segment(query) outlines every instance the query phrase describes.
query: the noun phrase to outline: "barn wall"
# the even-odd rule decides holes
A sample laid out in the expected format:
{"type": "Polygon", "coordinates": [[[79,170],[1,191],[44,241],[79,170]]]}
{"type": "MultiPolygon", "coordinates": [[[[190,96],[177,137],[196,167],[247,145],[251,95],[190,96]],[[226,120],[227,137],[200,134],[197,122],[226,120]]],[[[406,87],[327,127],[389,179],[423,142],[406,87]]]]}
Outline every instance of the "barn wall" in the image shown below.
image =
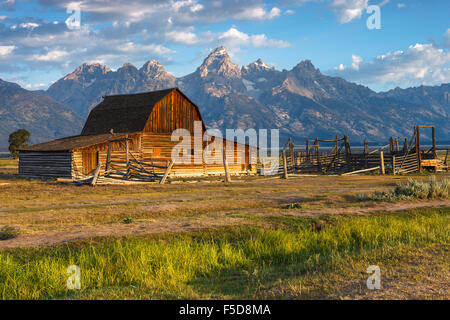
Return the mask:
{"type": "Polygon", "coordinates": [[[31,152],[21,151],[19,154],[19,175],[23,177],[32,178],[71,178],[71,163],[72,159],[70,151],[64,152],[31,152]]]}
{"type": "Polygon", "coordinates": [[[193,104],[176,90],[174,90],[155,105],[144,129],[144,132],[165,133],[171,133],[176,129],[182,128],[193,132],[194,128],[194,121],[201,121],[201,116],[195,105],[193,104]]]}
{"type": "MultiPolygon", "coordinates": [[[[142,158],[146,163],[153,163],[156,165],[165,165],[171,160],[172,150],[179,142],[177,141],[171,141],[171,134],[144,133],[141,140],[142,158]]],[[[191,164],[175,164],[172,169],[170,176],[186,176],[209,175],[224,175],[224,167],[222,162],[218,164],[206,164],[203,160],[201,164],[195,164],[193,158],[191,164]]],[[[249,149],[246,145],[246,151],[245,164],[241,164],[237,161],[242,155],[238,152],[236,143],[235,142],[234,155],[231,150],[227,150],[227,157],[229,164],[229,169],[231,174],[244,174],[248,172],[255,173],[256,166],[249,166],[248,161],[248,155],[249,149]]],[[[193,138],[191,138],[191,147],[193,150],[193,138]]],[[[165,170],[161,169],[155,172],[162,172],[165,170]]],[[[203,148],[207,145],[205,142],[203,148]]]]}

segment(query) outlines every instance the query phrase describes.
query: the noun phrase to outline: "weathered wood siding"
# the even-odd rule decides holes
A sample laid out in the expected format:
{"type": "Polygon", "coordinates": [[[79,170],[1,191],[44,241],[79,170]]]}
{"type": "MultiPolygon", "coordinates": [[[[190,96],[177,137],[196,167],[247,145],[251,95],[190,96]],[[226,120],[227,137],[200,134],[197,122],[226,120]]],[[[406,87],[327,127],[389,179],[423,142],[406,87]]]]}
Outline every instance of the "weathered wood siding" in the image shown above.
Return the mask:
{"type": "MultiPolygon", "coordinates": [[[[142,136],[141,145],[141,159],[147,163],[152,163],[156,165],[165,165],[171,160],[172,150],[180,141],[171,141],[171,135],[174,130],[179,129],[186,129],[193,134],[194,132],[194,121],[202,121],[201,115],[196,106],[177,91],[173,91],[167,96],[155,105],[146,125],[142,136]]],[[[206,164],[204,160],[199,164],[194,163],[194,158],[190,164],[175,164],[171,171],[170,176],[192,176],[214,174],[224,174],[224,168],[223,163],[213,164],[206,164]]],[[[247,173],[250,169],[248,157],[249,148],[246,146],[245,164],[238,164],[234,161],[244,157],[243,153],[239,155],[236,147],[233,155],[227,151],[228,157],[229,167],[231,174],[238,174],[247,173]]],[[[191,141],[191,148],[193,149],[194,144],[192,136],[191,141]]],[[[163,172],[163,169],[155,169],[155,172],[163,172]]],[[[203,143],[203,150],[207,143],[203,143]]]]}
{"type": "MultiPolygon", "coordinates": [[[[142,159],[147,163],[152,163],[156,165],[166,165],[172,158],[172,149],[181,141],[171,141],[171,134],[155,133],[151,133],[145,132],[142,137],[142,159]]],[[[175,164],[171,171],[170,176],[187,176],[210,175],[224,175],[224,167],[222,161],[216,164],[207,164],[202,157],[202,163],[198,164],[194,163],[194,157],[192,154],[191,164],[175,164]]],[[[249,150],[249,146],[244,146],[245,154],[238,152],[237,143],[234,143],[234,152],[227,149],[227,156],[230,173],[234,175],[239,174],[256,173],[256,166],[250,166],[248,156],[249,150]],[[240,158],[243,162],[241,165],[240,158]]],[[[192,136],[191,141],[191,148],[193,151],[194,142],[192,136]]],[[[207,146],[204,141],[202,151],[207,146]]],[[[163,169],[160,170],[155,172],[163,172],[163,169]]]]}
{"type": "MultiPolygon", "coordinates": [[[[104,175],[107,155],[108,142],[97,144],[97,145],[77,149],[72,151],[72,161],[71,165],[72,171],[72,177],[75,179],[83,179],[92,176],[96,168],[98,162],[102,164],[101,168],[100,175],[104,175]],[[89,156],[85,155],[89,154],[89,156]]],[[[141,141],[141,134],[129,135],[129,150],[137,160],[142,160],[140,149],[141,141]]],[[[117,161],[126,162],[126,152],[124,146],[119,142],[111,142],[111,159],[117,161]]],[[[118,163],[113,165],[122,171],[126,171],[126,167],[125,163],[118,163]]]]}
{"type": "Polygon", "coordinates": [[[21,177],[34,178],[71,178],[71,166],[72,158],[70,152],[33,152],[21,151],[19,154],[19,174],[21,177]]]}
{"type": "Polygon", "coordinates": [[[201,116],[195,105],[193,104],[181,94],[175,90],[155,105],[144,129],[144,132],[165,133],[171,133],[176,129],[182,128],[193,132],[194,128],[194,121],[201,121],[201,116]]]}

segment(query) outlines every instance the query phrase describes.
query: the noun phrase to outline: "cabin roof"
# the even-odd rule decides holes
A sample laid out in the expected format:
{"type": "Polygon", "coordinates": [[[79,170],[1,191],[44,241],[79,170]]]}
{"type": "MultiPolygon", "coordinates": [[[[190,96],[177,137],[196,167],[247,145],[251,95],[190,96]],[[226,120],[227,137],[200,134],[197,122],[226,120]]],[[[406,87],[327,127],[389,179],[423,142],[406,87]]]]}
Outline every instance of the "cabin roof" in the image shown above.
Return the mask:
{"type": "Polygon", "coordinates": [[[98,105],[92,109],[86,121],[83,129],[80,135],[91,135],[108,133],[112,129],[117,133],[136,132],[143,131],[149,117],[155,105],[161,100],[176,89],[185,98],[192,103],[200,114],[198,107],[177,88],[171,88],[169,89],[161,90],[143,93],[105,96],[103,101],[98,105]]]}
{"type": "Polygon", "coordinates": [[[81,135],[68,137],[54,140],[21,148],[19,151],[33,151],[52,152],[71,151],[71,150],[83,147],[87,147],[101,143],[107,142],[110,139],[119,139],[124,138],[127,134],[132,135],[136,133],[131,133],[113,134],[107,133],[109,134],[104,134],[84,136],[81,135]]]}

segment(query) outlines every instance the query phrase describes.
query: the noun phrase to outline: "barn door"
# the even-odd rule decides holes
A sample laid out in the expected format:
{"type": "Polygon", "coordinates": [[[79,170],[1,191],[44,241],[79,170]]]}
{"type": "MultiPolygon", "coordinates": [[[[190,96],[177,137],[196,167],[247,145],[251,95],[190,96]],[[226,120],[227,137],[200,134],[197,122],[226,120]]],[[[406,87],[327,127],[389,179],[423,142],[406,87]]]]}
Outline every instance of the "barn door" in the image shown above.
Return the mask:
{"type": "Polygon", "coordinates": [[[82,155],[83,171],[82,169],[83,174],[87,175],[91,174],[96,168],[98,163],[99,152],[94,152],[84,151],[83,150],[82,155]]]}

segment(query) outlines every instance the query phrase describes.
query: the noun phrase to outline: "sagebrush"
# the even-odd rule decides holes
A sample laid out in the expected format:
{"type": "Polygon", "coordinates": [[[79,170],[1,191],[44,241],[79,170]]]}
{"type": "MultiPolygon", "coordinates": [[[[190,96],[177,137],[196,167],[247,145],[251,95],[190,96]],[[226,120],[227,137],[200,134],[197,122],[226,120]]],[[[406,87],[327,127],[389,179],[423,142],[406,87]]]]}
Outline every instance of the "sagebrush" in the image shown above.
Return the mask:
{"type": "Polygon", "coordinates": [[[446,179],[439,181],[437,181],[435,176],[432,176],[429,181],[425,182],[419,181],[411,178],[405,183],[397,183],[395,188],[387,192],[379,192],[377,191],[370,195],[366,195],[364,194],[359,196],[359,200],[365,201],[370,200],[399,200],[422,199],[448,199],[450,196],[450,179],[446,179]]]}

